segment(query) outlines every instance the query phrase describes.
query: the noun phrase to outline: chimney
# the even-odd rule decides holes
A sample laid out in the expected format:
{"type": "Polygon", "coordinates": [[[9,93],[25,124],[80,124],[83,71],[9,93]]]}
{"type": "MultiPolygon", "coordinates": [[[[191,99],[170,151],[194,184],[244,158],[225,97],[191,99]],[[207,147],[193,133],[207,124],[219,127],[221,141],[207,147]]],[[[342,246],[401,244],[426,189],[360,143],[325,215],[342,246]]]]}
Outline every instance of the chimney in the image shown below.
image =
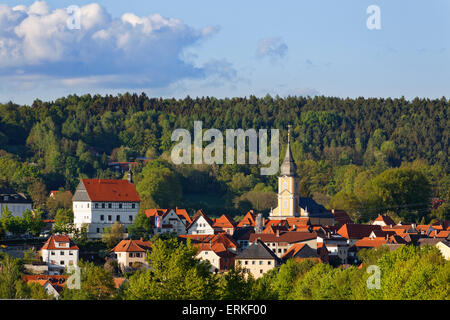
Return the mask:
{"type": "Polygon", "coordinates": [[[131,168],[129,168],[127,176],[127,181],[128,179],[129,183],[133,183],[132,176],[131,168]]]}
{"type": "Polygon", "coordinates": [[[276,237],[279,237],[280,234],[279,229],[276,229],[276,237]]]}

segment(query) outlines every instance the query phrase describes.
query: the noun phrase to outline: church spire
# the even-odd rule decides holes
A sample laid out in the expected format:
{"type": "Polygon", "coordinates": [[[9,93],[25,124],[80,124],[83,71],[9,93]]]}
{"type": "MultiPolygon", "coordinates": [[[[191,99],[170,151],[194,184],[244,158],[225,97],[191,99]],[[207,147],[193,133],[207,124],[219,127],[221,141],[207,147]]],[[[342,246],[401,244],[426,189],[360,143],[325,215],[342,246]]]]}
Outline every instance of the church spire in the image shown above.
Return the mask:
{"type": "Polygon", "coordinates": [[[296,169],[296,165],[294,160],[292,156],[292,153],[290,147],[290,128],[291,126],[289,124],[288,129],[288,143],[286,152],[285,157],[282,163],[280,173],[281,176],[297,176],[296,169]]]}

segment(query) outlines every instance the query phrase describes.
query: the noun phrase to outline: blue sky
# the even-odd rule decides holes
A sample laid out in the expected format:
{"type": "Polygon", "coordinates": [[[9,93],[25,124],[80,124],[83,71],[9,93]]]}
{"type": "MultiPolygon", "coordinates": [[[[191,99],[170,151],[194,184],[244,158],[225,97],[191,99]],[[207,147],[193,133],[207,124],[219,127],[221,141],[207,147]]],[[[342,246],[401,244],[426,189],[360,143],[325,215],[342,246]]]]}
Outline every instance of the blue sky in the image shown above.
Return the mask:
{"type": "Polygon", "coordinates": [[[256,0],[236,1],[187,0],[118,1],[114,0],[82,1],[49,0],[45,2],[3,0],[0,10],[0,102],[11,101],[30,104],[34,99],[51,100],[67,94],[145,92],[150,96],[164,97],[205,96],[227,97],[257,95],[317,95],[349,97],[449,97],[450,53],[450,3],[445,0],[420,1],[416,0],[376,1],[355,0],[277,1],[256,0]],[[64,30],[65,8],[71,5],[82,7],[81,30],[64,30]],[[379,5],[381,12],[381,30],[368,30],[366,8],[371,5],[379,5]]]}

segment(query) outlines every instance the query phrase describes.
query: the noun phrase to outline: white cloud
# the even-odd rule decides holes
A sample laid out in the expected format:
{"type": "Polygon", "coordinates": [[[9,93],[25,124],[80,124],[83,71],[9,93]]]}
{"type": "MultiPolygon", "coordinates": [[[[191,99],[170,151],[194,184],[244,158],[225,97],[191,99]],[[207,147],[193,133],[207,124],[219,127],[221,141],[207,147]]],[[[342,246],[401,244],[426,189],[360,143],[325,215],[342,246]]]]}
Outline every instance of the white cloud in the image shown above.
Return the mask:
{"type": "Polygon", "coordinates": [[[259,57],[269,57],[273,59],[280,58],[284,57],[287,53],[288,47],[284,41],[279,37],[271,37],[269,38],[261,39],[258,43],[256,54],[259,57]]]}
{"type": "Polygon", "coordinates": [[[0,77],[13,76],[17,78],[33,75],[46,81],[58,79],[60,84],[68,86],[88,85],[109,88],[148,88],[163,87],[183,79],[204,79],[211,76],[229,79],[235,75],[235,71],[230,64],[221,60],[212,61],[202,66],[183,60],[183,54],[186,49],[196,45],[219,30],[218,26],[209,26],[198,30],[187,25],[180,20],[155,14],[140,17],[132,13],[123,14],[121,18],[113,18],[103,7],[96,3],[80,7],[80,30],[70,30],[66,24],[72,18],[65,8],[51,11],[45,1],[37,1],[28,7],[21,5],[12,8],[6,5],[0,5],[0,77]]]}

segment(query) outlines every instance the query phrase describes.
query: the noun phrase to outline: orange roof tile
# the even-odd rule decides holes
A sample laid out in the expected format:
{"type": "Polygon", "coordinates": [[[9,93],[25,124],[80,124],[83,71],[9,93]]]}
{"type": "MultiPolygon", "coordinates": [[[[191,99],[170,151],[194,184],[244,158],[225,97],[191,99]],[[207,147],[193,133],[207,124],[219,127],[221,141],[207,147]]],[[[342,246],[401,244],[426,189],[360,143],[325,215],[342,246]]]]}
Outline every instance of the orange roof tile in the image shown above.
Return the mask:
{"type": "Polygon", "coordinates": [[[127,180],[120,180],[98,179],[82,179],[82,182],[86,190],[91,201],[102,202],[140,202],[140,198],[138,194],[134,185],[127,180]]]}
{"type": "Polygon", "coordinates": [[[214,220],[214,222],[213,227],[222,228],[235,228],[237,224],[236,223],[231,217],[226,214],[223,214],[222,216],[217,219],[214,220]]]}
{"type": "Polygon", "coordinates": [[[49,239],[45,242],[41,250],[79,250],[78,246],[75,244],[73,242],[67,235],[51,235],[49,239]],[[69,243],[69,247],[62,247],[56,246],[56,243],[69,243]]]}
{"type": "Polygon", "coordinates": [[[151,250],[151,242],[149,241],[137,240],[123,240],[112,249],[113,252],[147,252],[147,250],[151,250]]]}

